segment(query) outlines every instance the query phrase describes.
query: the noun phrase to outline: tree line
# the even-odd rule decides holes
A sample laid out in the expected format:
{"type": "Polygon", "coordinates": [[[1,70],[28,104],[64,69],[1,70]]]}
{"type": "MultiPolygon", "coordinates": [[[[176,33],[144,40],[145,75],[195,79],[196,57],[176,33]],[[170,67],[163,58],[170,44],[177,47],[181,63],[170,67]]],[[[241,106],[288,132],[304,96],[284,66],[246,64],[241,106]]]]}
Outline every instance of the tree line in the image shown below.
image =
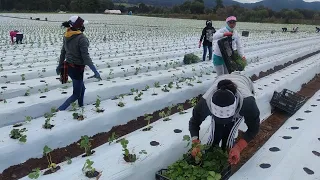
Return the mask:
{"type": "Polygon", "coordinates": [[[162,7],[150,6],[143,3],[137,4],[139,5],[129,6],[123,1],[125,3],[119,3],[115,4],[110,0],[0,0],[0,10],[9,11],[44,11],[48,12],[59,11],[66,11],[86,13],[101,13],[108,9],[118,9],[125,13],[132,11],[135,14],[142,14],[151,15],[149,14],[162,15],[179,14],[183,17],[189,17],[197,19],[200,17],[213,17],[212,20],[221,20],[230,15],[236,15],[240,21],[253,22],[274,22],[278,20],[285,23],[289,23],[297,19],[306,20],[320,20],[320,13],[316,11],[301,9],[296,9],[292,10],[286,9],[277,12],[263,6],[250,9],[245,8],[238,5],[228,6],[223,6],[223,0],[215,0],[216,7],[210,8],[205,6],[203,0],[190,0],[186,1],[182,4],[171,7],[162,7]],[[202,16],[207,15],[209,16],[202,16]]]}
{"type": "Polygon", "coordinates": [[[43,12],[66,11],[78,12],[89,13],[95,13],[102,12],[107,9],[113,9],[114,7],[114,3],[110,0],[0,0],[0,10],[5,11],[39,11],[43,12]]]}

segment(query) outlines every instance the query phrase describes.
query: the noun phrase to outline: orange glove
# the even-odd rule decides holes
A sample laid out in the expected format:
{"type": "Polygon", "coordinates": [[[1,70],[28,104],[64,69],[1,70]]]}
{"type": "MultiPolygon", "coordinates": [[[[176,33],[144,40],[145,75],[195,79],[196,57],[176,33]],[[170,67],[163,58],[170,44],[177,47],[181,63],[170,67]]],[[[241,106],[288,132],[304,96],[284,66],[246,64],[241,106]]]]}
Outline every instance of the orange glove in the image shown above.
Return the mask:
{"type": "Polygon", "coordinates": [[[202,41],[199,41],[199,48],[201,48],[202,41]]]}
{"type": "Polygon", "coordinates": [[[226,32],[222,35],[225,36],[232,36],[234,34],[231,32],[226,32]]]}
{"type": "Polygon", "coordinates": [[[247,142],[243,139],[240,139],[238,143],[229,151],[229,158],[228,160],[231,165],[237,165],[240,160],[240,154],[243,149],[247,146],[247,142]]]}
{"type": "Polygon", "coordinates": [[[196,139],[192,140],[192,144],[193,148],[191,152],[191,154],[193,157],[197,157],[195,156],[201,151],[199,147],[196,145],[198,145],[202,142],[199,141],[201,140],[196,139]]]}

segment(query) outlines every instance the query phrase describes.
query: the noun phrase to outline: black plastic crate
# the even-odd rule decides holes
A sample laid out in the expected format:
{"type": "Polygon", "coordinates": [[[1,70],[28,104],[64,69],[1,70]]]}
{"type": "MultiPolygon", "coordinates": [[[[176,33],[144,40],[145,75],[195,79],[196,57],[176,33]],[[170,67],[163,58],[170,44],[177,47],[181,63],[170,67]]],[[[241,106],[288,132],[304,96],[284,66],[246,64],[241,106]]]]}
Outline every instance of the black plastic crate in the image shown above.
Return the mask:
{"type": "Polygon", "coordinates": [[[242,36],[247,37],[249,36],[249,31],[242,31],[242,36]]]}
{"type": "MultiPolygon", "coordinates": [[[[224,169],[221,173],[221,180],[228,180],[231,176],[231,165],[228,166],[228,167],[224,169]]],[[[172,180],[162,175],[168,170],[166,169],[161,169],[161,170],[157,172],[155,176],[156,180],[172,180]]]]}
{"type": "Polygon", "coordinates": [[[305,97],[287,89],[285,89],[281,92],[280,93],[275,91],[272,98],[271,102],[270,102],[273,107],[284,111],[292,115],[300,109],[305,103],[305,102],[309,99],[305,97]]]}

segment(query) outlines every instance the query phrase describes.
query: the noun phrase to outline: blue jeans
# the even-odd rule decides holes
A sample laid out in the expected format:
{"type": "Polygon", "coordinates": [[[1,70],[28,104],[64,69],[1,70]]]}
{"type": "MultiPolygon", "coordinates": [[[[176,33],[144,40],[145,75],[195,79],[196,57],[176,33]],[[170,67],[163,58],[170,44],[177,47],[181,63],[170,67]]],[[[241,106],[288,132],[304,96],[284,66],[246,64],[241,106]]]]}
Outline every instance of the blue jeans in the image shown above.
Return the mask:
{"type": "Polygon", "coordinates": [[[204,49],[203,56],[203,61],[207,60],[206,59],[208,49],[209,51],[209,59],[212,60],[213,51],[212,46],[203,46],[203,51],[204,49]]]}
{"type": "Polygon", "coordinates": [[[58,109],[61,111],[66,110],[70,105],[72,103],[78,100],[78,103],[79,107],[82,107],[84,98],[85,88],[84,84],[83,77],[84,70],[83,70],[78,67],[70,67],[69,65],[68,70],[68,74],[71,79],[72,79],[73,89],[73,93],[58,109]]]}

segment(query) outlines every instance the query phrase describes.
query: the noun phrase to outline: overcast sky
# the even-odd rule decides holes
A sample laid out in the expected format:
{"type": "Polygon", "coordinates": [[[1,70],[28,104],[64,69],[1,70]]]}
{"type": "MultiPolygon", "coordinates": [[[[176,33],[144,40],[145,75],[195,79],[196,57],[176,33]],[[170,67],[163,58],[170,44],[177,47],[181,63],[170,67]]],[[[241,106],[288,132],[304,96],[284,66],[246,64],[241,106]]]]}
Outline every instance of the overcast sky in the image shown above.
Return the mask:
{"type": "MultiPolygon", "coordinates": [[[[234,0],[236,1],[244,3],[252,3],[262,1],[260,0],[234,0]]],[[[320,3],[320,0],[303,0],[306,2],[310,2],[319,1],[320,3]]]]}

